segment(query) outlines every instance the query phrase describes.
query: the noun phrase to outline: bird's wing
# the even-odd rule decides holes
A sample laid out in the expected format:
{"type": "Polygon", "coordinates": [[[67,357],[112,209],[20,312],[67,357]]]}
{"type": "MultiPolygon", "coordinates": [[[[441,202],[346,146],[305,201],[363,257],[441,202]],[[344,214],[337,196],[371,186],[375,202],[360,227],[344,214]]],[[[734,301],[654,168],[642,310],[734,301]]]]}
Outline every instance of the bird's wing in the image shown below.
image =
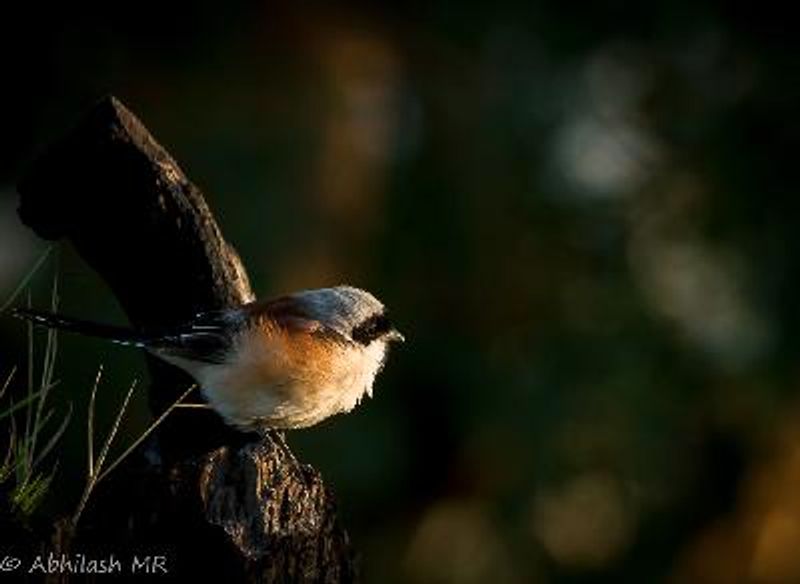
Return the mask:
{"type": "Polygon", "coordinates": [[[289,333],[311,335],[329,341],[341,343],[351,343],[350,339],[318,319],[290,296],[284,296],[263,302],[255,302],[242,307],[242,315],[246,322],[256,325],[272,324],[277,326],[289,333]]]}
{"type": "Polygon", "coordinates": [[[147,346],[155,352],[170,356],[210,363],[222,363],[231,349],[237,334],[246,324],[240,313],[241,309],[225,309],[200,313],[189,322],[177,327],[172,327],[167,331],[154,334],[148,338],[147,346]]]}
{"type": "Polygon", "coordinates": [[[147,346],[155,351],[166,355],[210,363],[222,363],[232,348],[238,335],[246,330],[258,327],[276,326],[291,334],[301,334],[314,336],[331,342],[342,343],[352,343],[352,341],[337,331],[327,326],[308,312],[288,295],[267,301],[253,302],[237,308],[219,310],[200,313],[188,323],[182,326],[171,328],[166,334],[149,336],[147,346]]]}

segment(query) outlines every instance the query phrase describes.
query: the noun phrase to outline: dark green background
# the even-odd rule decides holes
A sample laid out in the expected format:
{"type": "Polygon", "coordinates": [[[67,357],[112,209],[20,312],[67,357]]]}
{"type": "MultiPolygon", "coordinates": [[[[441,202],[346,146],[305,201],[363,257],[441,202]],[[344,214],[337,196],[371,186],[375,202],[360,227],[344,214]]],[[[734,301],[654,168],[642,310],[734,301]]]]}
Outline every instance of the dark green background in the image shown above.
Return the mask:
{"type": "MultiPolygon", "coordinates": [[[[367,288],[384,300],[409,341],[393,353],[371,399],[353,413],[288,437],[302,459],[316,465],[334,488],[369,582],[790,582],[800,580],[800,484],[797,394],[799,207],[796,191],[798,52],[793,21],[764,4],[737,2],[588,3],[412,2],[393,5],[308,3],[198,2],[180,8],[146,0],[131,6],[28,8],[3,18],[0,50],[3,68],[0,153],[0,294],[9,294],[43,247],[16,221],[14,183],[44,145],[63,134],[98,97],[112,92],[133,109],[205,193],[228,240],[238,248],[260,296],[345,282],[367,288]]],[[[87,339],[61,335],[56,406],[85,410],[96,366],[104,362],[107,374],[98,399],[106,421],[132,378],[145,375],[140,354],[87,339]]],[[[110,293],[68,248],[60,251],[61,306],[65,313],[106,321],[124,321],[110,293]]],[[[80,412],[65,439],[52,509],[73,509],[79,493],[86,453],[80,412]]],[[[23,326],[5,316],[0,323],[0,375],[27,362],[23,326]]],[[[141,395],[123,436],[128,441],[148,420],[141,395]]],[[[40,273],[33,291],[36,305],[47,303],[51,265],[40,273]]]]}

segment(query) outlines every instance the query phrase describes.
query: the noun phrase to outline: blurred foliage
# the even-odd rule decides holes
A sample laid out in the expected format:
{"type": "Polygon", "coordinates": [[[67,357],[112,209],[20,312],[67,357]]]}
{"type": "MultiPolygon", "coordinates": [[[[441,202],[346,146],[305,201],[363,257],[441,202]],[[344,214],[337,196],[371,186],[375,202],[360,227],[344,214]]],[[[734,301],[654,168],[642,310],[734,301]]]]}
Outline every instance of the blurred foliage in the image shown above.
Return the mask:
{"type": "MultiPolygon", "coordinates": [[[[370,582],[761,582],[800,582],[800,489],[797,384],[800,199],[793,195],[800,65],[792,22],[774,7],[739,2],[597,3],[569,7],[561,3],[415,2],[392,5],[300,3],[279,7],[255,2],[164,5],[145,0],[120,15],[71,5],[13,16],[0,40],[5,78],[0,171],[0,292],[13,289],[40,246],[16,221],[13,184],[45,144],[63,133],[100,94],[114,92],[135,111],[207,195],[228,239],[238,247],[260,296],[345,282],[369,288],[385,300],[409,341],[392,355],[373,399],[353,414],[289,436],[302,458],[318,466],[335,489],[370,582]]],[[[71,336],[57,365],[63,397],[83,404],[98,362],[122,385],[142,373],[140,355],[71,336]]],[[[68,250],[63,259],[61,307],[68,313],[117,322],[123,318],[106,288],[68,250]]],[[[17,322],[0,321],[0,371],[25,362],[23,332],[17,322]]],[[[65,437],[68,449],[57,479],[69,494],[82,461],[80,438],[65,437]]],[[[147,421],[139,403],[139,430],[147,421]]]]}

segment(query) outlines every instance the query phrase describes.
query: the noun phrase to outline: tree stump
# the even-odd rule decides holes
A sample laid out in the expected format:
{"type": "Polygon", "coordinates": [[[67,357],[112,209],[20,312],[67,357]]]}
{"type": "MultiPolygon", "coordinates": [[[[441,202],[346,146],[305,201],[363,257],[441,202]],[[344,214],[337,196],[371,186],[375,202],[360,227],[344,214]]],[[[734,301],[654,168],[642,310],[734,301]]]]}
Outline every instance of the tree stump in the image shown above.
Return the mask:
{"type": "MultiPolygon", "coordinates": [[[[270,437],[247,436],[225,426],[214,412],[195,408],[174,410],[159,428],[143,456],[134,457],[99,484],[70,543],[70,549],[121,549],[167,552],[169,575],[180,580],[247,582],[349,582],[355,578],[353,553],[346,532],[337,520],[335,501],[316,470],[300,464],[270,437]]],[[[35,164],[19,185],[21,220],[44,239],[70,241],[82,258],[107,282],[134,327],[149,328],[181,323],[201,311],[239,305],[253,299],[247,275],[236,253],[226,241],[200,191],[132,113],[111,96],[98,103],[72,132],[51,147],[35,164]]],[[[193,382],[185,373],[148,355],[151,378],[149,401],[153,414],[158,415],[193,382]]],[[[203,400],[198,391],[190,400],[203,400]]]]}

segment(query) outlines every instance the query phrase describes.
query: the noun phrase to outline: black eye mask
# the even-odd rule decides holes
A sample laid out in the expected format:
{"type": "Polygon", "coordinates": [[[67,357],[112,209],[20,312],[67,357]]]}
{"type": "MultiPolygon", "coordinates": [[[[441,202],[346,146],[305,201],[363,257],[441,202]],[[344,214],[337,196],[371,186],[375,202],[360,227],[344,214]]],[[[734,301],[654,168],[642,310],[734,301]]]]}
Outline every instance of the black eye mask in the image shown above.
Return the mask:
{"type": "Polygon", "coordinates": [[[365,346],[390,331],[392,327],[392,325],[387,315],[383,313],[371,316],[352,329],[351,336],[353,340],[365,346]]]}

